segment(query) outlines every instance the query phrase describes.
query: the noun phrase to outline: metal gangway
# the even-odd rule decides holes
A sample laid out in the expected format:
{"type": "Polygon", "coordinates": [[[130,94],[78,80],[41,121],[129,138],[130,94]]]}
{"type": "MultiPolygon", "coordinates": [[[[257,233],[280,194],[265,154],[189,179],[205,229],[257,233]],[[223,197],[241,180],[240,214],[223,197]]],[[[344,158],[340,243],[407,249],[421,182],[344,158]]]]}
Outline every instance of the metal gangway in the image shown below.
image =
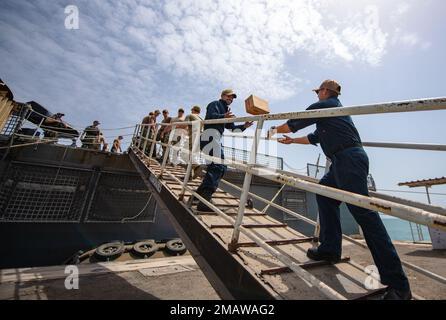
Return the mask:
{"type": "MultiPolygon", "coordinates": [[[[257,163],[256,158],[259,144],[264,123],[271,120],[299,119],[387,113],[415,112],[446,109],[446,97],[386,103],[245,117],[165,124],[161,123],[136,125],[129,154],[139,173],[157,200],[160,208],[170,217],[174,226],[208,279],[222,298],[253,299],[373,299],[385,289],[381,284],[371,288],[364,285],[371,277],[378,281],[377,274],[369,272],[350,257],[344,256],[339,263],[334,264],[322,261],[311,261],[304,253],[317,242],[317,237],[308,237],[269,216],[265,212],[246,205],[248,198],[255,199],[316,227],[317,222],[267,199],[250,192],[252,176],[259,176],[278,183],[335,199],[446,232],[446,209],[371,191],[369,197],[319,185],[317,179],[293,172],[271,168],[257,163]],[[222,159],[206,155],[199,150],[199,139],[194,139],[192,150],[176,145],[172,138],[177,126],[221,123],[255,121],[256,128],[252,143],[249,161],[245,163],[231,159],[222,159]],[[225,164],[229,167],[244,173],[243,187],[239,187],[223,179],[220,182],[241,192],[241,197],[235,196],[219,188],[214,195],[212,203],[207,201],[194,191],[202,180],[191,177],[193,159],[198,155],[207,161],[225,164]],[[184,152],[190,158],[186,166],[174,166],[167,164],[170,150],[184,152]],[[157,132],[163,126],[172,126],[168,144],[156,140],[157,132]],[[193,204],[193,196],[211,208],[213,212],[199,212],[193,204]],[[166,148],[162,161],[155,160],[152,156],[157,145],[166,148]]],[[[399,148],[421,150],[446,151],[446,145],[402,143],[388,143],[364,142],[365,147],[399,148]]],[[[403,260],[403,265],[446,286],[446,278],[403,260]]],[[[343,246],[348,243],[367,248],[364,243],[343,234],[343,246]]]]}

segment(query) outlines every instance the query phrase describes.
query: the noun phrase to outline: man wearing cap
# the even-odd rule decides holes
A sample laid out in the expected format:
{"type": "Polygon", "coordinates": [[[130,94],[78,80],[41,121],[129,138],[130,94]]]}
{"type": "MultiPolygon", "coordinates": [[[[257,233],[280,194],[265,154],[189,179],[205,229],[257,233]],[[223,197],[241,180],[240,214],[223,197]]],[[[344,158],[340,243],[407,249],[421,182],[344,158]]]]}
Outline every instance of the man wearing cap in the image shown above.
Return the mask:
{"type": "MultiPolygon", "coordinates": [[[[232,122],[228,123],[220,124],[205,124],[203,133],[201,136],[200,146],[202,151],[207,155],[217,157],[224,159],[223,149],[221,143],[221,138],[225,128],[231,130],[239,130],[243,131],[251,126],[253,122],[246,122],[241,125],[236,125],[232,122]]],[[[223,176],[227,169],[226,165],[215,163],[213,162],[208,165],[206,174],[202,182],[196,191],[201,196],[208,201],[210,201],[214,192],[216,191],[220,180],[223,176]]],[[[232,118],[234,117],[229,107],[233,101],[237,96],[232,89],[227,89],[222,91],[220,99],[212,102],[207,106],[205,120],[215,119],[232,118]]],[[[202,202],[198,203],[197,210],[207,212],[212,211],[209,207],[202,202]]]]}
{"type": "Polygon", "coordinates": [[[123,136],[118,136],[118,138],[113,141],[113,144],[111,148],[111,152],[114,153],[120,153],[122,152],[121,145],[121,141],[123,140],[123,136]]]}
{"type": "MultiPolygon", "coordinates": [[[[179,147],[183,147],[183,138],[186,134],[187,125],[177,125],[169,128],[172,133],[173,131],[172,141],[172,145],[175,145],[179,147]]],[[[186,163],[181,157],[181,151],[177,149],[170,149],[171,154],[170,155],[172,164],[176,165],[179,163],[186,163]]],[[[172,123],[184,122],[186,117],[184,109],[181,106],[178,110],[177,117],[172,118],[172,123]]]]}
{"type": "Polygon", "coordinates": [[[99,121],[95,120],[91,126],[86,127],[83,134],[81,138],[82,146],[82,148],[97,149],[99,149],[99,145],[98,141],[100,132],[98,125],[100,125],[99,121]]]}
{"type": "MultiPolygon", "coordinates": [[[[268,133],[269,138],[275,133],[285,133],[294,132],[316,123],[316,130],[306,136],[294,138],[284,135],[284,138],[278,139],[279,143],[288,144],[292,143],[320,145],[324,153],[332,162],[329,171],[324,175],[319,184],[363,195],[368,196],[367,179],[369,167],[368,157],[362,146],[359,134],[350,116],[331,117],[302,119],[291,119],[277,128],[272,127],[268,133]]],[[[412,298],[408,280],[404,272],[398,255],[379,216],[378,212],[348,204],[349,210],[362,229],[366,241],[380,274],[381,282],[389,287],[382,299],[397,299],[407,300],[412,298]]],[[[320,244],[318,248],[311,248],[306,252],[309,258],[315,260],[325,260],[336,262],[340,261],[342,246],[342,235],[339,208],[341,201],[319,195],[316,195],[319,210],[320,228],[320,244]]],[[[309,106],[307,110],[343,107],[338,98],[341,92],[341,87],[335,80],[325,80],[318,88],[313,90],[318,95],[319,101],[309,106]]]]}
{"type": "MultiPolygon", "coordinates": [[[[57,140],[58,136],[58,132],[53,128],[67,128],[67,125],[62,121],[62,117],[66,115],[62,113],[56,113],[51,116],[47,117],[43,123],[43,126],[42,126],[44,133],[45,138],[49,138],[52,139],[57,140]]],[[[56,141],[52,142],[53,143],[56,141]]]]}
{"type": "MultiPolygon", "coordinates": [[[[161,142],[162,143],[167,144],[168,142],[169,135],[168,131],[170,127],[160,125],[162,126],[159,126],[156,140],[161,142]]],[[[169,112],[166,108],[162,111],[163,119],[160,123],[165,124],[171,123],[172,118],[170,117],[169,116],[169,112]]],[[[161,145],[162,154],[159,160],[161,162],[166,151],[166,146],[161,145]]],[[[154,153],[156,156],[156,153],[154,149],[154,153]]]]}

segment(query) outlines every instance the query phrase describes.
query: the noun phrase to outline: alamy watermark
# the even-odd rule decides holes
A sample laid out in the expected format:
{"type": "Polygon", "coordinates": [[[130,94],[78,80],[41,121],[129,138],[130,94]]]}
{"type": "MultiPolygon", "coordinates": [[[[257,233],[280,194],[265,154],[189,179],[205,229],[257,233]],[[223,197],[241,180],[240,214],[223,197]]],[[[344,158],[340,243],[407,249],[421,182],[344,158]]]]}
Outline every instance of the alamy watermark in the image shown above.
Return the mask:
{"type": "Polygon", "coordinates": [[[65,18],[64,24],[66,29],[71,30],[75,30],[79,29],[79,11],[77,6],[73,5],[68,5],[67,7],[66,5],[64,12],[67,16],[65,18]]]}
{"type": "Polygon", "coordinates": [[[79,270],[77,266],[73,265],[69,265],[65,267],[65,271],[63,272],[68,275],[66,276],[64,284],[66,289],[69,290],[74,290],[72,289],[78,290],[79,288],[79,270]]]}
{"type": "Polygon", "coordinates": [[[380,286],[380,277],[378,269],[375,265],[368,265],[364,270],[369,276],[366,277],[364,281],[364,287],[369,290],[375,290],[379,288],[380,286]]]}

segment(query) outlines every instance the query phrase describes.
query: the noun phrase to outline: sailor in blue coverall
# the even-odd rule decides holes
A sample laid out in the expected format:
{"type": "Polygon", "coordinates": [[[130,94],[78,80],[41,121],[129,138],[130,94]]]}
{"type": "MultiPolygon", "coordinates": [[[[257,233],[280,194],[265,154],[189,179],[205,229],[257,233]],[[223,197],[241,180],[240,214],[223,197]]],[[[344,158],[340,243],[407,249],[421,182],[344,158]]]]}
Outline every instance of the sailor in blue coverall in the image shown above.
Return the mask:
{"type": "MultiPolygon", "coordinates": [[[[221,143],[221,139],[225,128],[232,130],[239,130],[243,131],[252,125],[252,122],[246,122],[242,125],[235,125],[234,123],[218,124],[205,124],[203,132],[200,141],[200,148],[206,155],[218,157],[224,159],[223,149],[221,143]]],[[[207,172],[201,184],[195,191],[208,201],[210,201],[214,192],[217,190],[220,179],[222,178],[227,169],[226,165],[211,162],[211,163],[207,165],[207,172]]],[[[222,91],[220,100],[214,101],[208,104],[206,112],[205,120],[214,119],[232,118],[234,116],[230,110],[229,106],[237,96],[230,88],[222,91]]],[[[198,211],[213,211],[207,206],[203,202],[199,202],[197,208],[198,211]]]]}
{"type": "MultiPolygon", "coordinates": [[[[307,136],[296,138],[286,137],[277,140],[286,145],[291,143],[320,145],[324,153],[331,161],[330,170],[322,177],[319,184],[363,195],[368,196],[367,179],[369,168],[368,156],[362,147],[360,136],[350,116],[299,119],[289,120],[281,126],[271,128],[268,133],[269,138],[275,133],[285,133],[294,132],[316,123],[316,130],[307,136]]],[[[379,272],[382,283],[388,287],[382,299],[411,299],[411,293],[408,280],[402,268],[401,262],[388,234],[379,216],[378,212],[352,205],[347,203],[349,210],[362,229],[366,241],[379,272]]],[[[341,255],[342,231],[340,221],[340,201],[317,194],[320,224],[320,244],[318,248],[308,249],[307,256],[314,260],[327,260],[333,262],[339,262],[341,255]]],[[[335,80],[325,80],[318,89],[313,89],[318,95],[319,101],[309,106],[307,110],[343,107],[338,98],[341,88],[335,80]]]]}

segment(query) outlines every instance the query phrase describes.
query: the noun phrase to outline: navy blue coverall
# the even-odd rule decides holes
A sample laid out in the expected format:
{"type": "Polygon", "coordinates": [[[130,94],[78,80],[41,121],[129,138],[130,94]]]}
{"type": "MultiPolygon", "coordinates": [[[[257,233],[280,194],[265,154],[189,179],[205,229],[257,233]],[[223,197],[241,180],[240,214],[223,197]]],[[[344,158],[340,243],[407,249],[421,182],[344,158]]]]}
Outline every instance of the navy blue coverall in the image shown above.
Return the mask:
{"type": "MultiPolygon", "coordinates": [[[[316,124],[316,130],[307,136],[310,143],[316,145],[320,143],[324,153],[332,162],[329,171],[324,175],[319,184],[336,188],[363,195],[368,196],[367,179],[369,171],[369,159],[361,144],[360,136],[350,116],[288,120],[287,124],[293,133],[312,124],[316,124]]],[[[401,262],[388,234],[379,216],[378,212],[348,204],[346,205],[356,221],[362,228],[364,236],[380,275],[382,283],[398,290],[409,290],[409,282],[402,268],[401,262]]],[[[342,231],[340,221],[340,201],[322,196],[317,195],[317,201],[319,210],[320,228],[320,241],[319,252],[341,256],[342,231]]],[[[313,104],[306,110],[343,107],[337,97],[330,98],[313,104]]]]}
{"type": "MultiPolygon", "coordinates": [[[[225,129],[235,130],[237,129],[243,131],[245,130],[244,125],[236,125],[233,123],[227,123],[225,124],[205,124],[203,132],[200,141],[200,149],[208,155],[219,157],[224,160],[223,149],[221,143],[221,138],[225,129]],[[213,145],[215,144],[218,148],[211,148],[208,151],[205,147],[209,144],[213,145]],[[218,150],[219,154],[214,155],[214,151],[218,150]]],[[[212,193],[214,193],[218,187],[219,182],[227,170],[227,166],[222,164],[217,164],[212,162],[208,165],[206,174],[200,186],[198,187],[197,192],[199,192],[204,189],[208,189],[212,193]]],[[[224,100],[220,99],[220,100],[211,102],[207,107],[205,120],[214,119],[222,119],[228,111],[228,106],[224,100]]]]}

